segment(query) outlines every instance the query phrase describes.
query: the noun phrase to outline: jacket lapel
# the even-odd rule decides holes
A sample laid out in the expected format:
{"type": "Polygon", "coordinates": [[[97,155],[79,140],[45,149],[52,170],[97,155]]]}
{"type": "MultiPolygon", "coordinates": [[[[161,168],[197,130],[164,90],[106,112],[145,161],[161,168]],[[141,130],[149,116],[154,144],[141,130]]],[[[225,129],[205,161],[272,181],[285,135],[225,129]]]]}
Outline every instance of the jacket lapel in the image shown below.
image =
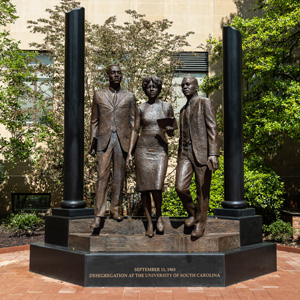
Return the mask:
{"type": "Polygon", "coordinates": [[[113,99],[111,94],[112,94],[110,90],[108,89],[110,88],[107,88],[103,90],[103,93],[104,97],[108,103],[109,103],[113,106],[114,106],[113,103],[113,99]]]}
{"type": "Polygon", "coordinates": [[[179,119],[180,123],[179,121],[180,125],[180,130],[179,149],[181,152],[182,148],[182,144],[183,140],[182,136],[183,132],[183,114],[185,110],[185,106],[181,108],[180,113],[180,121],[179,119]]]}
{"type": "Polygon", "coordinates": [[[191,104],[190,109],[190,119],[193,120],[197,118],[201,113],[201,104],[200,106],[201,101],[197,101],[198,97],[197,96],[191,104]]]}
{"type": "Polygon", "coordinates": [[[123,89],[120,89],[120,90],[117,96],[117,102],[115,106],[116,108],[120,103],[124,98],[125,98],[126,94],[123,89]]]}

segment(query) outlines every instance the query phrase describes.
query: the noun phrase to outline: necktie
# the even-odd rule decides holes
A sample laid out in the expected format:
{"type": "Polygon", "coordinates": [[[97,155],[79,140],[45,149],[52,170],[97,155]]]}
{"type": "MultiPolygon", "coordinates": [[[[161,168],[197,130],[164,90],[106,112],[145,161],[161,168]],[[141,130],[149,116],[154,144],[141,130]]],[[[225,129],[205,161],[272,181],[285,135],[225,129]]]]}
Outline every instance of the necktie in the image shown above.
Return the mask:
{"type": "Polygon", "coordinates": [[[117,102],[117,93],[115,90],[113,100],[113,105],[116,106],[117,102]]]}
{"type": "Polygon", "coordinates": [[[114,91],[113,102],[113,108],[112,123],[111,128],[112,132],[116,132],[117,131],[116,127],[115,116],[115,109],[117,102],[117,93],[118,92],[114,91]]]}

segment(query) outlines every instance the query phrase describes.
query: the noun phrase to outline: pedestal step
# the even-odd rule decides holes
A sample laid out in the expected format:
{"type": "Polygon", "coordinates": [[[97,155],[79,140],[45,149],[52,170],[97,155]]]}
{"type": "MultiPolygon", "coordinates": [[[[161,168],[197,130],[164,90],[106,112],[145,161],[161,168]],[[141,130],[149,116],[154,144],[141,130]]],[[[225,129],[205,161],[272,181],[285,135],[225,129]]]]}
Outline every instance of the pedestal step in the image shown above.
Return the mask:
{"type": "Polygon", "coordinates": [[[219,233],[213,233],[207,234],[196,240],[191,239],[190,235],[157,235],[152,238],[150,238],[144,235],[136,235],[126,236],[114,234],[108,235],[109,234],[94,236],[88,233],[79,233],[77,234],[70,234],[69,239],[69,247],[72,249],[91,252],[161,252],[198,252],[202,251],[211,252],[215,252],[229,250],[239,248],[240,246],[238,233],[227,233],[223,234],[219,233]]]}
{"type": "MultiPolygon", "coordinates": [[[[133,218],[125,218],[120,222],[107,218],[101,219],[101,223],[100,227],[98,231],[94,231],[94,234],[115,234],[134,235],[139,234],[143,235],[146,230],[147,222],[145,218],[141,217],[137,217],[133,218]]],[[[208,217],[205,233],[213,233],[220,232],[218,233],[233,232],[239,232],[239,221],[235,220],[219,219],[211,217],[208,217]]],[[[194,227],[186,227],[184,223],[185,218],[175,218],[163,217],[165,228],[164,235],[169,234],[179,234],[181,233],[190,234],[193,228],[194,227]]],[[[69,220],[69,233],[92,233],[93,231],[90,227],[93,221],[93,218],[87,218],[85,219],[75,219],[69,220]]],[[[153,218],[154,230],[156,226],[156,222],[153,218]]]]}
{"type": "Polygon", "coordinates": [[[201,251],[212,252],[224,251],[240,248],[239,222],[234,220],[221,220],[212,218],[208,218],[206,229],[203,237],[196,239],[192,239],[190,234],[193,228],[187,228],[184,224],[184,219],[174,219],[164,218],[165,226],[165,230],[163,234],[157,234],[151,238],[145,236],[146,219],[124,219],[121,223],[111,219],[103,219],[100,227],[97,231],[91,232],[90,226],[91,220],[74,220],[70,222],[69,246],[71,249],[91,252],[197,252],[201,251]],[[81,232],[75,232],[80,229],[81,232]]]}

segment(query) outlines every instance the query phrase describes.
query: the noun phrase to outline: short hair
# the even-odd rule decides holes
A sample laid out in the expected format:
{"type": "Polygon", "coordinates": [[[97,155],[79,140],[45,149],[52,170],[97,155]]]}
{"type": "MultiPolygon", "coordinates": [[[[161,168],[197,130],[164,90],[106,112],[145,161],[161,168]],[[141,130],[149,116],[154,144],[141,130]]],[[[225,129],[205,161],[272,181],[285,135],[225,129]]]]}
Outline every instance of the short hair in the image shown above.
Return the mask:
{"type": "Polygon", "coordinates": [[[106,72],[108,76],[109,72],[113,66],[119,67],[121,71],[121,69],[120,66],[117,64],[112,64],[107,66],[106,71],[106,72]]]}
{"type": "Polygon", "coordinates": [[[162,88],[162,80],[158,77],[155,75],[151,76],[148,76],[144,77],[142,83],[142,87],[145,93],[147,87],[151,81],[152,82],[153,82],[158,89],[159,94],[160,93],[162,88]]]}
{"type": "Polygon", "coordinates": [[[194,81],[194,82],[199,88],[198,80],[193,76],[189,75],[185,77],[184,77],[182,81],[185,79],[190,78],[194,81]]]}

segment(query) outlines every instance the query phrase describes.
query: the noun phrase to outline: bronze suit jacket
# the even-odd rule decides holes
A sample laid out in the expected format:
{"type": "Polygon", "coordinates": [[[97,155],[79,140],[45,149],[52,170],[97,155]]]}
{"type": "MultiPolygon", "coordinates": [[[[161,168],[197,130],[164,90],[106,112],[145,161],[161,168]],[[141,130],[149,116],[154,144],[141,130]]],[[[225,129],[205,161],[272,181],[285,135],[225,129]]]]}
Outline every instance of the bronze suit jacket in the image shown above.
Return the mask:
{"type": "Polygon", "coordinates": [[[111,130],[113,119],[115,119],[115,121],[117,132],[122,148],[125,152],[128,152],[130,135],[132,129],[134,125],[135,109],[135,97],[133,93],[120,89],[118,93],[116,106],[113,102],[113,94],[108,87],[107,88],[94,93],[91,118],[91,148],[94,144],[96,139],[96,147],[97,151],[103,151],[107,146],[111,136],[111,130]]]}
{"type": "MultiPolygon", "coordinates": [[[[190,119],[189,117],[190,133],[191,139],[193,152],[195,156],[198,163],[202,165],[207,165],[208,156],[219,156],[219,151],[218,138],[216,116],[214,107],[213,103],[210,99],[197,96],[194,100],[190,105],[190,119]]],[[[183,144],[182,146],[183,118],[183,114],[185,109],[185,105],[180,112],[180,137],[179,144],[178,157],[180,157],[182,150],[183,144]]]]}

